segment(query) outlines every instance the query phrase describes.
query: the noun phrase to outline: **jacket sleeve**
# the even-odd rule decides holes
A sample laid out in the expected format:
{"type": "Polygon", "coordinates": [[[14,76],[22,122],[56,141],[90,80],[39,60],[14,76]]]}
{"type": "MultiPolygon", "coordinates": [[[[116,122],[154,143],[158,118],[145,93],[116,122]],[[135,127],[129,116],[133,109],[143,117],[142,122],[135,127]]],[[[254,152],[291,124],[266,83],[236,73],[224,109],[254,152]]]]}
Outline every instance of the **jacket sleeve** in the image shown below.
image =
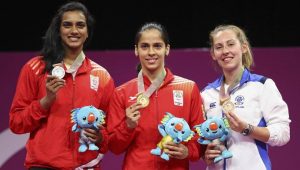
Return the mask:
{"type": "MultiPolygon", "coordinates": [[[[191,96],[192,96],[191,103],[191,107],[190,112],[191,110],[190,117],[190,127],[193,131],[193,127],[204,122],[203,115],[204,117],[203,112],[202,101],[199,90],[196,84],[194,84],[191,96]]],[[[187,147],[188,145],[189,154],[188,156],[189,160],[194,161],[199,160],[202,155],[204,152],[203,151],[204,147],[203,149],[200,144],[198,144],[197,140],[199,136],[195,133],[196,135],[189,141],[187,147]]]]}
{"type": "Polygon", "coordinates": [[[107,129],[105,128],[101,130],[100,131],[101,135],[102,133],[102,140],[100,144],[98,144],[96,145],[100,148],[99,152],[102,153],[106,153],[108,150],[108,136],[107,129]]]}
{"type": "Polygon", "coordinates": [[[289,124],[291,121],[289,118],[289,113],[287,104],[286,104],[282,98],[282,97],[273,80],[269,79],[267,79],[264,84],[261,95],[261,108],[263,116],[267,124],[267,127],[269,131],[270,135],[269,139],[267,143],[271,145],[272,146],[281,146],[286,144],[290,139],[290,129],[289,124]]]}
{"type": "Polygon", "coordinates": [[[9,126],[12,132],[19,134],[28,133],[33,131],[38,128],[41,124],[41,119],[48,117],[48,111],[41,107],[40,102],[38,98],[38,94],[39,88],[44,88],[39,86],[38,81],[38,76],[44,76],[40,74],[37,74],[37,70],[35,70],[29,65],[31,64],[27,64],[23,66],[23,67],[20,73],[18,81],[16,88],[15,95],[11,107],[9,115],[9,126]]]}
{"type": "Polygon", "coordinates": [[[121,93],[121,90],[116,89],[111,100],[109,107],[108,122],[109,148],[113,153],[118,154],[122,153],[127,150],[128,147],[132,141],[134,137],[135,131],[135,129],[131,129],[127,127],[125,120],[125,116],[126,114],[125,110],[126,108],[125,103],[126,99],[124,95],[124,94],[121,93]]]}
{"type": "MultiPolygon", "coordinates": [[[[105,79],[106,79],[104,83],[103,88],[102,90],[98,92],[100,94],[98,94],[99,96],[102,95],[102,98],[99,106],[101,110],[102,109],[105,113],[108,113],[109,103],[115,88],[114,80],[113,80],[111,76],[107,73],[105,77],[105,79]]],[[[101,78],[103,78],[102,76],[101,78]]],[[[101,84],[103,84],[102,82],[101,84]]]]}
{"type": "MultiPolygon", "coordinates": [[[[99,105],[99,108],[103,110],[106,114],[105,122],[107,123],[107,116],[109,104],[111,98],[115,88],[114,82],[112,78],[109,74],[107,71],[104,76],[101,77],[101,79],[105,82],[101,82],[99,86],[103,85],[103,89],[97,92],[100,94],[98,94],[99,96],[102,95],[101,101],[99,105]]],[[[106,126],[104,123],[104,129],[103,129],[99,132],[101,133],[103,138],[101,143],[97,145],[100,147],[100,152],[102,153],[106,153],[108,150],[108,135],[106,126]]]]}

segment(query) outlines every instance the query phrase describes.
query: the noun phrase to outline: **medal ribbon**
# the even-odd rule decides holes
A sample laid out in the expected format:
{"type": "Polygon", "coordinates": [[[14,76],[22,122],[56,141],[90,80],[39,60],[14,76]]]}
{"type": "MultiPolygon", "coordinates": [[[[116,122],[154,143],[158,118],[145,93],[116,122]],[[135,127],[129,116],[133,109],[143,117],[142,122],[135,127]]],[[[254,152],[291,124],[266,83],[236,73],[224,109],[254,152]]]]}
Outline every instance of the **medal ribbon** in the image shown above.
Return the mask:
{"type": "Polygon", "coordinates": [[[162,83],[165,77],[164,71],[157,77],[147,89],[145,92],[145,90],[143,78],[142,71],[141,69],[138,75],[138,93],[142,93],[147,97],[149,98],[154,92],[154,91],[158,89],[162,83]]]}
{"type": "Polygon", "coordinates": [[[241,69],[240,73],[238,75],[233,83],[229,85],[227,92],[226,94],[225,92],[224,81],[226,80],[223,80],[220,88],[219,99],[220,97],[220,105],[221,105],[226,101],[230,99],[230,93],[233,88],[238,84],[239,84],[240,80],[241,80],[244,69],[241,69]]]}

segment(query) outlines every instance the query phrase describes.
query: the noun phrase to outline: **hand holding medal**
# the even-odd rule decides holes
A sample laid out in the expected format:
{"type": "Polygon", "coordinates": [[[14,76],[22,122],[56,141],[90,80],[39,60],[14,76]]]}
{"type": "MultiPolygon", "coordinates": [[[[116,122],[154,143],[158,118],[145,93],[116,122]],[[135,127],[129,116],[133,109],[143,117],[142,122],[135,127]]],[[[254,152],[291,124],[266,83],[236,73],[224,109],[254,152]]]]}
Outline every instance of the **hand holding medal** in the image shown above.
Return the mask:
{"type": "Polygon", "coordinates": [[[65,81],[66,80],[62,79],[65,75],[65,71],[61,63],[60,63],[52,65],[54,68],[52,70],[51,75],[47,75],[46,83],[47,101],[48,99],[53,100],[55,98],[57,91],[65,85],[65,81]]]}
{"type": "Polygon", "coordinates": [[[234,112],[235,107],[234,103],[229,99],[231,99],[230,94],[234,88],[238,85],[242,77],[243,70],[242,68],[240,72],[238,75],[235,79],[235,81],[231,84],[229,86],[226,93],[225,89],[224,80],[222,83],[220,89],[219,97],[220,99],[220,104],[222,108],[223,113],[223,117],[225,115],[227,119],[231,129],[237,132],[240,132],[242,128],[243,128],[245,123],[239,119],[237,115],[234,112]]]}
{"type": "Polygon", "coordinates": [[[131,128],[135,128],[138,124],[139,118],[140,120],[141,115],[139,110],[144,107],[142,105],[138,103],[135,103],[126,108],[126,121],[127,127],[133,129],[131,128]]]}

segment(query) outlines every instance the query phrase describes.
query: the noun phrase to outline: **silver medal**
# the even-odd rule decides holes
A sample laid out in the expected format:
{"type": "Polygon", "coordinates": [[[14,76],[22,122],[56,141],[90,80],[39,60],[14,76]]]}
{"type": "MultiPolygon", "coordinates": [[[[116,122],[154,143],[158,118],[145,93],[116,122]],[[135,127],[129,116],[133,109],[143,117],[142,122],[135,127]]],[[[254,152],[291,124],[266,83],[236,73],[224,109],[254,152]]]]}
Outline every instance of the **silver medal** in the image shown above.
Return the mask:
{"type": "Polygon", "coordinates": [[[59,66],[55,66],[52,71],[52,75],[57,77],[61,79],[65,76],[65,71],[63,67],[59,66]]]}

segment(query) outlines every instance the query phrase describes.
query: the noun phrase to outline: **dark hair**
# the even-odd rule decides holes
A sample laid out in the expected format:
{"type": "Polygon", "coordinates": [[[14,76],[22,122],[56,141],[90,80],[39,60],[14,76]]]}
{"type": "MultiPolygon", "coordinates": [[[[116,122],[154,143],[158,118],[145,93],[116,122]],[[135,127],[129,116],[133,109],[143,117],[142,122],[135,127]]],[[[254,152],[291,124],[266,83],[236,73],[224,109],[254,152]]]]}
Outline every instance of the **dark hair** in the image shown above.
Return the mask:
{"type": "Polygon", "coordinates": [[[81,11],[84,15],[86,19],[88,34],[89,35],[85,43],[84,42],[84,46],[86,46],[90,40],[93,34],[94,19],[93,17],[88,10],[82,3],[78,2],[70,2],[63,5],[57,10],[56,14],[53,18],[43,38],[44,42],[43,47],[40,53],[41,53],[46,64],[44,72],[49,71],[50,71],[55,63],[58,63],[62,61],[65,54],[65,51],[63,46],[61,42],[60,31],[60,27],[64,13],[70,11],[81,11]]]}
{"type": "Polygon", "coordinates": [[[166,30],[162,25],[155,22],[148,22],[150,23],[146,23],[142,26],[140,28],[136,34],[134,43],[136,44],[134,45],[137,45],[140,39],[141,35],[144,31],[154,29],[158,30],[161,34],[161,37],[164,42],[166,45],[170,44],[169,38],[168,34],[166,30]]]}
{"type": "MultiPolygon", "coordinates": [[[[147,30],[155,29],[159,31],[161,33],[161,37],[165,44],[165,45],[169,45],[170,43],[169,36],[165,28],[165,27],[158,23],[154,22],[148,22],[150,23],[146,23],[140,27],[140,28],[136,34],[134,43],[135,43],[136,47],[137,46],[143,32],[147,30]]],[[[141,63],[140,63],[136,66],[136,70],[138,74],[142,68],[141,63]]]]}

